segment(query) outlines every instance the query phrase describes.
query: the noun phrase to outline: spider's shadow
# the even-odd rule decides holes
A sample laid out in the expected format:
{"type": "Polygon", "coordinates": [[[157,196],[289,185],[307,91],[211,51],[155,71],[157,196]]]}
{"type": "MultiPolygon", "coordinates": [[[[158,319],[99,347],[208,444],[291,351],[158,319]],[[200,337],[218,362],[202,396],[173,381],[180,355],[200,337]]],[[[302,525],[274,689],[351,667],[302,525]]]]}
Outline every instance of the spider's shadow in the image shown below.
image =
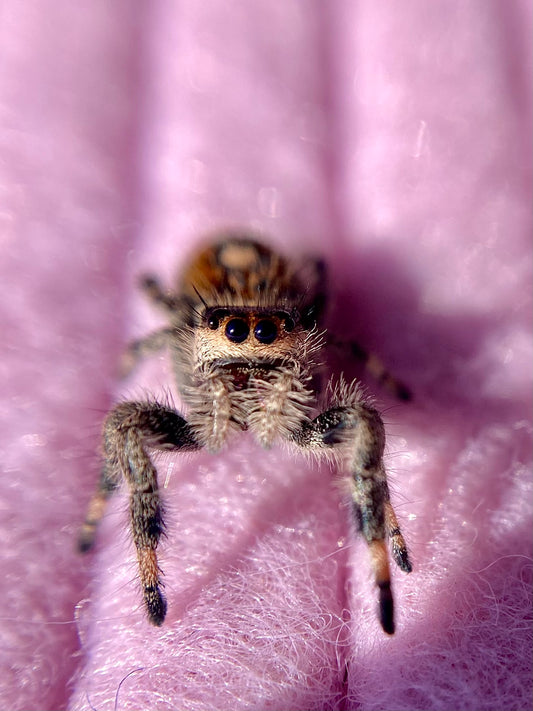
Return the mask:
{"type": "MultiPolygon", "coordinates": [[[[481,352],[486,342],[508,316],[503,309],[484,316],[471,312],[466,301],[463,314],[452,316],[426,311],[420,288],[399,259],[385,249],[377,249],[336,254],[329,272],[331,300],[328,312],[328,326],[338,336],[355,339],[368,351],[377,355],[394,375],[406,380],[413,392],[416,407],[429,401],[444,408],[454,405],[469,406],[468,394],[480,392],[482,374],[467,367],[481,352]],[[468,370],[468,390],[465,389],[464,365],[468,370]]],[[[349,372],[361,376],[361,369],[356,363],[345,360],[341,366],[349,372]]],[[[380,396],[378,386],[362,374],[372,391],[380,396]]],[[[477,406],[484,410],[487,404],[476,397],[477,406]]]]}

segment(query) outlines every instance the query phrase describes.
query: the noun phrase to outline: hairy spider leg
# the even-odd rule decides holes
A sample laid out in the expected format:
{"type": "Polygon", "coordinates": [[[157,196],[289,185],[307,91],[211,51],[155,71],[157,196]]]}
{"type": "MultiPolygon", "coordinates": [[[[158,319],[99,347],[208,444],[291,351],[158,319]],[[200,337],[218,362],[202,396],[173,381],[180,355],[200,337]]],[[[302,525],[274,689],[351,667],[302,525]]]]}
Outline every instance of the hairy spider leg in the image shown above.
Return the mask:
{"type": "MultiPolygon", "coordinates": [[[[162,584],[156,551],[164,526],[156,470],[147,452],[147,447],[169,450],[190,451],[198,449],[199,445],[188,423],[175,411],[155,402],[130,402],[119,403],[109,414],[104,425],[104,453],[105,457],[104,472],[105,489],[99,487],[89,507],[89,516],[101,498],[107,498],[113,489],[117,487],[122,477],[128,483],[130,498],[130,524],[138,561],[142,592],[150,623],[161,626],[166,614],[166,601],[162,592],[162,584]]],[[[88,531],[94,536],[94,518],[82,530],[81,544],[89,542],[88,531]]]]}
{"type": "Polygon", "coordinates": [[[386,541],[387,536],[391,538],[392,555],[396,563],[406,572],[410,572],[412,568],[408,557],[407,548],[390,502],[388,486],[383,461],[383,454],[385,439],[383,423],[377,411],[364,403],[356,403],[349,406],[339,406],[328,409],[311,421],[304,423],[299,430],[293,433],[291,438],[301,447],[308,450],[341,447],[346,455],[352,486],[352,507],[356,522],[369,547],[375,583],[379,589],[379,615],[382,628],[388,634],[394,634],[394,608],[386,541]]]}

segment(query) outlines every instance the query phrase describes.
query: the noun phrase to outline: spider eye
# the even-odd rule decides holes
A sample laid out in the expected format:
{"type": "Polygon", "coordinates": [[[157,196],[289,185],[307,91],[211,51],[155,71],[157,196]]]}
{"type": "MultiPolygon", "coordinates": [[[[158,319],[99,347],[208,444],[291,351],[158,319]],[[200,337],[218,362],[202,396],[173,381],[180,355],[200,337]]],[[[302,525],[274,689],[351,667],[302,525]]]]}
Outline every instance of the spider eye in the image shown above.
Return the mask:
{"type": "Polygon", "coordinates": [[[207,324],[209,329],[214,330],[215,330],[219,327],[220,323],[219,319],[214,315],[211,315],[208,319],[207,324]]]}
{"type": "Polygon", "coordinates": [[[242,343],[249,336],[249,328],[248,323],[244,319],[238,318],[233,318],[226,323],[225,333],[227,338],[234,343],[242,343]]]}
{"type": "Polygon", "coordinates": [[[255,327],[254,332],[255,338],[261,343],[266,344],[270,344],[276,339],[278,332],[276,324],[272,320],[268,319],[260,320],[255,327]]]}
{"type": "Polygon", "coordinates": [[[287,316],[284,321],[284,331],[288,333],[293,331],[295,327],[295,323],[293,319],[289,316],[287,316]]]}

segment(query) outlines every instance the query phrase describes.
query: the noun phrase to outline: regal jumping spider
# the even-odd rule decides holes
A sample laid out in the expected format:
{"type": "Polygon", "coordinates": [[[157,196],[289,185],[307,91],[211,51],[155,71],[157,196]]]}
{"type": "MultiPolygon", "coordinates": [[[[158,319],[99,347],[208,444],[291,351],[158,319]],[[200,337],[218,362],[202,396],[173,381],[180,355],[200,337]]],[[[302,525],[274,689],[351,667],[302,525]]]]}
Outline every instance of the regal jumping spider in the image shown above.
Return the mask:
{"type": "MultiPolygon", "coordinates": [[[[329,336],[318,328],[325,300],[323,263],[314,259],[292,262],[251,238],[228,235],[199,252],[185,270],[175,292],[166,292],[154,278],[145,278],[142,286],[152,301],[165,309],[171,325],[131,344],[126,355],[131,367],[141,358],[166,346],[170,348],[178,387],[189,419],[169,407],[153,401],[120,402],[107,416],[103,430],[104,467],[98,486],[91,500],[79,540],[80,550],[90,549],[107,500],[124,477],[130,490],[131,531],[137,554],[142,591],[149,621],[157,627],[164,622],[167,604],[163,593],[156,551],[164,527],[156,469],[150,457],[150,449],[189,451],[204,448],[217,452],[234,432],[250,429],[262,446],[267,447],[278,437],[319,455],[333,454],[350,478],[353,515],[369,547],[375,582],[379,589],[379,616],[384,632],[394,634],[394,617],[386,539],[390,541],[393,559],[404,572],[412,571],[407,549],[391,504],[383,460],[385,434],[380,414],[363,398],[357,385],[332,388],[328,408],[319,413],[318,357],[329,336]]],[[[376,375],[401,397],[408,396],[404,389],[354,343],[351,352],[365,359],[376,375]]]]}

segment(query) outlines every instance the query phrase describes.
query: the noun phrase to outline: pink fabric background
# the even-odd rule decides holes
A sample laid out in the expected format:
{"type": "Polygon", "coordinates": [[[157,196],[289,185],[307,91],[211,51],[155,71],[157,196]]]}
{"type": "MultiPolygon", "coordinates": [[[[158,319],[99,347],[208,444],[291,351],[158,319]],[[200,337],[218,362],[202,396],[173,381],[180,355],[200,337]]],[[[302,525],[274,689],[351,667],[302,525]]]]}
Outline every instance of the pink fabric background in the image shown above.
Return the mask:
{"type": "Polygon", "coordinates": [[[304,2],[263,0],[42,2],[5,0],[0,11],[1,278],[1,583],[0,707],[4,709],[361,709],[529,709],[531,697],[531,142],[531,2],[437,0],[304,2]],[[159,464],[168,514],[168,537],[160,548],[169,605],[167,624],[157,630],[147,626],[140,603],[124,493],[113,500],[94,555],[82,559],[73,550],[74,537],[98,473],[97,448],[101,418],[117,397],[166,392],[171,384],[166,356],[148,363],[123,385],[114,376],[123,343],[162,323],[134,290],[134,275],[149,268],[169,280],[203,233],[229,224],[261,229],[283,250],[323,252],[332,268],[338,327],[376,351],[415,391],[413,404],[397,404],[368,382],[380,400],[389,431],[388,463],[394,500],[412,551],[416,571],[410,576],[394,571],[398,632],[388,639],[378,627],[365,545],[351,538],[331,470],[289,458],[281,448],[264,453],[244,436],[222,456],[162,457],[159,464]]]}

